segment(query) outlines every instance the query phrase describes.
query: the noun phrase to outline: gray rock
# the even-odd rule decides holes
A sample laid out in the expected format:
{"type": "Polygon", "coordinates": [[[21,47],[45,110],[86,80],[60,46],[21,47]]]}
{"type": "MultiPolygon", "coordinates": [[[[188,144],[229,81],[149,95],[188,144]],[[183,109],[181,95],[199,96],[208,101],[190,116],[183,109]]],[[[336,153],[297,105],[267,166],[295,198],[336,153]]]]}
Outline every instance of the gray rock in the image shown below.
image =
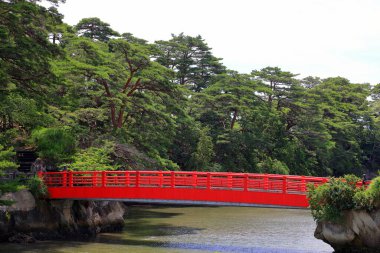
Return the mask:
{"type": "Polygon", "coordinates": [[[2,200],[9,200],[14,202],[15,203],[10,206],[0,206],[0,211],[6,212],[23,211],[28,211],[33,210],[36,206],[36,202],[32,194],[27,190],[19,190],[21,191],[10,193],[6,193],[2,196],[0,198],[2,200]]]}
{"type": "Polygon", "coordinates": [[[2,206],[0,210],[0,241],[22,242],[21,241],[34,242],[28,236],[38,240],[52,239],[87,238],[95,235],[101,232],[109,232],[121,230],[124,224],[124,217],[127,210],[124,204],[120,202],[104,201],[49,200],[40,200],[36,201],[30,192],[24,190],[19,192],[6,195],[3,198],[16,201],[13,205],[9,207],[2,206]]]}
{"type": "Polygon", "coordinates": [[[317,239],[320,239],[329,244],[334,248],[336,252],[380,252],[380,209],[370,212],[363,210],[352,210],[345,212],[341,223],[323,222],[318,222],[317,227],[314,234],[317,239]]]}

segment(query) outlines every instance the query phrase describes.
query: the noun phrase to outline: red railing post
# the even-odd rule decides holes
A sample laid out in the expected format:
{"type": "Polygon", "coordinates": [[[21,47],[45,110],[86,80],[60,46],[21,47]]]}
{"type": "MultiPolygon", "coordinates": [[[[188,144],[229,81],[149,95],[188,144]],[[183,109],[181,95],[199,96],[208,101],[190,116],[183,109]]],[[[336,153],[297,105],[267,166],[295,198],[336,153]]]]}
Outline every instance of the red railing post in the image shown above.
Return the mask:
{"type": "Polygon", "coordinates": [[[230,173],[227,177],[227,187],[231,189],[233,185],[233,181],[232,183],[233,179],[231,174],[230,173]]]}
{"type": "Polygon", "coordinates": [[[67,187],[67,171],[65,171],[64,173],[63,171],[62,178],[62,187],[67,187]]]}
{"type": "Polygon", "coordinates": [[[284,194],[288,193],[287,192],[287,176],[283,176],[282,192],[284,194]]]}
{"type": "Polygon", "coordinates": [[[173,171],[171,171],[171,188],[174,188],[175,186],[175,172],[173,171]]]}
{"type": "Polygon", "coordinates": [[[106,182],[107,184],[106,179],[106,171],[102,171],[102,187],[106,187],[106,182]]]}
{"type": "Polygon", "coordinates": [[[263,181],[264,186],[263,184],[263,186],[264,190],[268,190],[269,188],[269,182],[268,175],[266,174],[264,174],[263,181]]]}
{"type": "Polygon", "coordinates": [[[130,182],[129,177],[129,171],[125,171],[125,186],[128,187],[129,187],[129,180],[130,182]]]}
{"type": "Polygon", "coordinates": [[[161,171],[159,171],[159,187],[162,188],[163,186],[163,172],[161,171]]]}
{"type": "Polygon", "coordinates": [[[306,183],[305,176],[302,176],[301,179],[301,192],[306,192],[306,183]]]}
{"type": "Polygon", "coordinates": [[[211,174],[209,173],[207,173],[207,184],[206,185],[207,189],[211,189],[211,174]]]}
{"type": "Polygon", "coordinates": [[[193,180],[192,184],[193,188],[196,188],[197,184],[197,176],[196,172],[193,172],[192,179],[193,180]]]}
{"type": "Polygon", "coordinates": [[[244,182],[243,180],[244,184],[244,191],[248,191],[248,175],[246,172],[244,175],[244,182]]]}
{"type": "Polygon", "coordinates": [[[68,187],[73,187],[73,172],[71,171],[70,170],[68,174],[69,178],[69,183],[68,187]]]}
{"type": "Polygon", "coordinates": [[[97,179],[96,181],[97,177],[97,172],[96,171],[92,173],[92,187],[96,187],[97,185],[97,179]]]}
{"type": "Polygon", "coordinates": [[[140,185],[140,172],[138,171],[136,171],[136,187],[139,187],[140,185]]]}

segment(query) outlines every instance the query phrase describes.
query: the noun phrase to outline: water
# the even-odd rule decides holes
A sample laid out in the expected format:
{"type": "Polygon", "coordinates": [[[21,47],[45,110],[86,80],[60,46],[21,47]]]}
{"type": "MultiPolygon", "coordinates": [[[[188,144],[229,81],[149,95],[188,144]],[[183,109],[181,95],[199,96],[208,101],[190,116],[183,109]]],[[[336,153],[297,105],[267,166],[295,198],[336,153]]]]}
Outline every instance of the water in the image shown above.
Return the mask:
{"type": "Polygon", "coordinates": [[[334,252],[330,246],[313,237],[315,225],[309,210],[242,207],[199,207],[135,206],[130,208],[124,232],[116,233],[102,234],[90,241],[68,242],[52,241],[26,245],[4,244],[0,245],[0,252],[46,252],[57,253],[76,252],[80,253],[101,252],[113,253],[130,252],[140,253],[153,252],[162,253],[166,252],[170,253],[179,252],[183,253],[198,252],[248,252],[263,253],[271,252],[275,253],[290,252],[334,252]]]}

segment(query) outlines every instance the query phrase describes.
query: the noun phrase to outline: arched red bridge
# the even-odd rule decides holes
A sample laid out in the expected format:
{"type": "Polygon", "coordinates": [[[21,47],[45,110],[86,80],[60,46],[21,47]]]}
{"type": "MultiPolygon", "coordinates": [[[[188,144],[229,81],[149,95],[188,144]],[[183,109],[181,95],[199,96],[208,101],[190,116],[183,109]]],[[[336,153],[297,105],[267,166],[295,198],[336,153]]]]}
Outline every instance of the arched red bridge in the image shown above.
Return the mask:
{"type": "Polygon", "coordinates": [[[155,203],[197,204],[226,205],[259,206],[293,207],[304,208],[308,207],[308,202],[306,196],[306,185],[311,183],[317,185],[327,182],[328,178],[317,177],[282,175],[266,174],[195,172],[151,171],[87,171],[85,172],[46,172],[40,174],[44,179],[50,193],[49,198],[54,199],[106,200],[118,200],[128,202],[155,203]]]}

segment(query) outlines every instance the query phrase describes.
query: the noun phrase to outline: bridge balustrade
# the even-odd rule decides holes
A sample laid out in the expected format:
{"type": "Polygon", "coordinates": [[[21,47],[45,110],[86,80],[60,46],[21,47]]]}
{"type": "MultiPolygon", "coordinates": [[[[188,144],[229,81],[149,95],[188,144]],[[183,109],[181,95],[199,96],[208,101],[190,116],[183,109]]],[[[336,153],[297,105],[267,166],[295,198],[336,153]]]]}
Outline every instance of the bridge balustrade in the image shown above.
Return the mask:
{"type": "Polygon", "coordinates": [[[167,201],[183,203],[222,203],[244,205],[267,205],[278,206],[307,207],[306,190],[308,184],[320,185],[327,182],[327,178],[316,177],[264,174],[217,172],[151,171],[79,171],[73,172],[52,172],[40,173],[48,187],[51,199],[114,199],[126,201],[136,201],[152,203],[168,203],[167,201]]]}
{"type": "Polygon", "coordinates": [[[262,191],[280,193],[290,193],[305,194],[307,184],[319,185],[327,182],[327,178],[300,176],[289,176],[270,174],[232,173],[208,172],[183,172],[161,171],[91,171],[81,172],[52,172],[42,173],[45,182],[48,187],[135,187],[168,188],[186,188],[209,189],[217,190],[217,189],[241,191],[262,191]]]}

